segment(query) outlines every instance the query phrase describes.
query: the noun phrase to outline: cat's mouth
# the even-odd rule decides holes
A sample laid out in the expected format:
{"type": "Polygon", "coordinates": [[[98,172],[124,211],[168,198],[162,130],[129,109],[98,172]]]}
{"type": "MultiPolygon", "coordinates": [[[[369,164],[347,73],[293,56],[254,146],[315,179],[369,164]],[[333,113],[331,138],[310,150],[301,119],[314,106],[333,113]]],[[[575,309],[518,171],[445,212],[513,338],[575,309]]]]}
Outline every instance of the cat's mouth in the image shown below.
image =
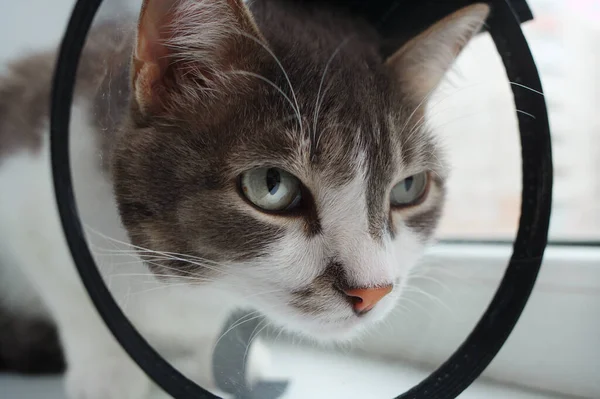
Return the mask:
{"type": "Polygon", "coordinates": [[[306,335],[318,341],[324,342],[341,341],[351,340],[377,321],[381,317],[376,317],[374,311],[371,315],[359,316],[353,314],[346,316],[323,315],[319,317],[308,316],[294,322],[286,321],[290,326],[299,333],[306,335]]]}
{"type": "Polygon", "coordinates": [[[244,292],[235,291],[234,295],[241,295],[237,300],[244,300],[246,305],[264,314],[270,322],[291,332],[295,332],[320,342],[346,341],[355,337],[387,316],[394,307],[402,288],[396,279],[391,279],[393,284],[377,284],[365,285],[361,288],[347,288],[332,281],[317,280],[300,288],[292,289],[269,283],[267,288],[254,282],[253,286],[245,285],[244,292]],[[256,295],[257,291],[265,294],[256,295]]]}
{"type": "Polygon", "coordinates": [[[350,340],[382,319],[391,311],[396,300],[396,295],[389,295],[367,312],[361,314],[356,312],[346,298],[338,294],[314,292],[314,296],[304,298],[303,307],[293,302],[294,294],[284,307],[274,307],[268,304],[257,307],[273,322],[289,330],[303,335],[323,343],[350,340]]]}

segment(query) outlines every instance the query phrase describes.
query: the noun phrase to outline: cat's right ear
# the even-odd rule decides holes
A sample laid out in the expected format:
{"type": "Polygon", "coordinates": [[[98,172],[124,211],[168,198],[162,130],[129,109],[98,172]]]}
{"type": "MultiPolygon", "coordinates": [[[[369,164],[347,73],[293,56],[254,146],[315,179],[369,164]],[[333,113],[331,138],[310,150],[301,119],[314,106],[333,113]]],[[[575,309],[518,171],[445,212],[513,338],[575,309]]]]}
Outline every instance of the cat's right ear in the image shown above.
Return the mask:
{"type": "Polygon", "coordinates": [[[215,93],[223,92],[224,88],[231,85],[232,74],[226,73],[232,70],[247,68],[252,54],[257,52],[258,42],[263,40],[261,35],[249,11],[242,0],[144,0],[140,14],[132,63],[132,78],[133,98],[141,114],[167,111],[185,102],[184,96],[192,96],[196,99],[204,97],[208,99],[215,93]]]}
{"type": "Polygon", "coordinates": [[[470,40],[482,27],[489,13],[490,9],[488,5],[483,3],[477,3],[461,9],[439,21],[408,42],[386,61],[386,65],[398,79],[410,99],[418,103],[427,97],[439,84],[458,56],[470,40]]]}

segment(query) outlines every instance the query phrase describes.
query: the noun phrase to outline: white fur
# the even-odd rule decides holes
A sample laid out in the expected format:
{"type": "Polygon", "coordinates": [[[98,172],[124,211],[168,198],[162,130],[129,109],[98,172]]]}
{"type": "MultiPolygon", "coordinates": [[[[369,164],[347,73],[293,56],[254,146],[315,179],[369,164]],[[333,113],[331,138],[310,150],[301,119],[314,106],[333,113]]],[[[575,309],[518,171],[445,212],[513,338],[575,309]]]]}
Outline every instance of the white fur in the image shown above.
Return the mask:
{"type": "MultiPolygon", "coordinates": [[[[239,287],[238,294],[244,296],[256,292],[266,292],[266,295],[253,295],[251,305],[264,313],[278,326],[323,342],[346,340],[356,337],[361,331],[384,318],[394,307],[408,275],[417,263],[426,243],[422,242],[417,234],[404,227],[401,215],[394,218],[402,233],[394,240],[385,235],[382,243],[375,240],[369,232],[366,199],[366,164],[361,157],[357,157],[355,178],[348,184],[338,188],[322,186],[318,174],[307,183],[314,195],[319,211],[322,232],[315,237],[307,238],[301,221],[283,222],[286,234],[283,239],[272,244],[268,259],[242,267],[247,272],[225,277],[228,284],[239,287]],[[395,284],[393,292],[382,299],[372,311],[360,318],[355,318],[352,310],[342,297],[335,303],[330,303],[331,311],[319,316],[301,313],[288,305],[293,292],[307,286],[324,271],[332,257],[336,258],[344,268],[351,284],[358,287],[365,287],[395,284]]],[[[271,218],[271,223],[281,223],[280,218],[271,218]]],[[[270,220],[263,213],[263,220],[270,220]]]]}
{"type": "MultiPolygon", "coordinates": [[[[77,275],[65,242],[55,206],[51,177],[48,144],[48,139],[39,153],[24,151],[4,159],[0,169],[0,185],[4,193],[0,196],[0,283],[3,305],[23,314],[51,316],[57,322],[69,366],[67,381],[70,398],[95,399],[143,398],[149,386],[147,378],[132,363],[106,329],[89,300],[77,275]]],[[[73,109],[72,132],[72,155],[75,191],[83,222],[89,227],[89,239],[106,282],[129,318],[157,350],[180,367],[182,372],[209,389],[215,387],[212,372],[212,350],[231,308],[220,292],[209,288],[193,289],[176,284],[171,287],[159,282],[135,255],[114,253],[108,257],[102,254],[112,250],[130,250],[129,246],[117,244],[115,240],[128,241],[120,223],[110,185],[99,168],[94,135],[86,119],[86,104],[79,104],[73,109]]],[[[251,370],[254,363],[268,364],[264,351],[258,346],[249,353],[251,370]]],[[[253,378],[258,378],[258,371],[252,371],[253,378]]]]}
{"type": "MultiPolygon", "coordinates": [[[[173,362],[181,371],[207,388],[215,388],[211,365],[213,347],[229,313],[236,305],[258,309],[279,326],[324,341],[349,339],[390,312],[425,245],[417,234],[403,225],[404,216],[397,213],[392,217],[399,233],[394,240],[385,235],[380,243],[370,235],[367,217],[366,169],[364,157],[356,156],[355,178],[343,187],[327,187],[318,172],[303,164],[307,176],[298,175],[313,194],[319,211],[322,233],[308,238],[301,221],[275,219],[250,208],[239,198],[232,199],[232,206],[241,207],[265,221],[278,225],[285,234],[283,239],[272,243],[265,258],[238,264],[213,265],[224,272],[216,281],[192,284],[190,278],[159,280],[138,257],[128,240],[119,218],[111,185],[99,166],[95,136],[88,120],[88,103],[78,102],[72,112],[72,166],[76,196],[89,241],[106,282],[128,317],[158,351],[173,362]],[[327,311],[317,315],[308,314],[290,305],[293,292],[304,288],[323,272],[333,256],[338,259],[352,284],[358,287],[394,284],[394,291],[363,317],[356,317],[345,297],[332,298],[327,311]]],[[[77,275],[64,239],[54,203],[47,135],[41,152],[35,153],[23,151],[2,160],[0,172],[0,287],[3,293],[2,303],[18,313],[51,316],[57,323],[68,361],[68,389],[72,399],[135,399],[144,397],[149,386],[148,380],[131,362],[109,333],[95,311],[77,275]]],[[[170,44],[176,47],[188,47],[194,56],[215,45],[226,32],[221,24],[197,19],[205,15],[193,7],[213,7],[203,2],[184,2],[180,12],[183,36],[170,44]]],[[[488,13],[481,7],[471,9],[477,18],[464,13],[462,23],[451,23],[450,33],[472,33],[488,13]]],[[[255,379],[261,374],[257,366],[267,360],[261,347],[250,352],[250,373],[255,379]]],[[[434,188],[424,207],[438,194],[434,188]]],[[[405,176],[411,171],[403,170],[397,173],[405,176]]]]}
{"type": "MultiPolygon", "coordinates": [[[[307,239],[299,222],[282,226],[287,231],[284,240],[273,244],[268,260],[241,265],[228,265],[238,271],[227,273],[218,282],[200,287],[181,283],[166,284],[156,279],[133,252],[119,218],[109,182],[99,167],[94,133],[87,120],[87,103],[78,103],[73,110],[71,147],[76,197],[82,219],[87,228],[88,239],[106,282],[128,317],[156,349],[180,368],[182,372],[206,387],[214,388],[211,365],[212,350],[230,310],[237,304],[259,309],[279,326],[323,340],[339,340],[353,337],[366,326],[380,319],[392,309],[398,296],[398,288],[365,317],[356,318],[344,299],[332,304],[331,312],[317,319],[288,306],[291,291],[302,288],[323,272],[328,257],[336,253],[354,285],[366,286],[403,281],[423,248],[415,234],[405,230],[398,240],[384,239],[383,246],[370,236],[367,223],[364,163],[357,160],[357,170],[361,170],[349,184],[340,188],[314,187],[316,198],[321,207],[323,235],[307,239]],[[340,316],[347,316],[347,320],[339,321],[340,316]]],[[[47,309],[58,325],[69,366],[67,381],[71,398],[98,399],[143,398],[149,386],[147,379],[131,362],[109,333],[96,313],[79,280],[64,240],[55,205],[51,181],[48,145],[47,139],[39,154],[23,151],[4,160],[0,170],[0,185],[9,195],[0,195],[0,242],[2,246],[0,274],[3,282],[4,302],[15,310],[42,313],[47,309]]],[[[250,375],[257,379],[261,372],[253,364],[269,363],[262,347],[258,346],[250,352],[250,375]]]]}

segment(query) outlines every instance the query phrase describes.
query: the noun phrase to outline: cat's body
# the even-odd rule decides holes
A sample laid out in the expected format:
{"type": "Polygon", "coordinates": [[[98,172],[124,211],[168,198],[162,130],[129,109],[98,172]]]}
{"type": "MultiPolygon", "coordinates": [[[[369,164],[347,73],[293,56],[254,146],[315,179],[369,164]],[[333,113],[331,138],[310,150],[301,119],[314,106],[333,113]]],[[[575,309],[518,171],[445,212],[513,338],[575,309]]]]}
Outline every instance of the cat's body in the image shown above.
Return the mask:
{"type": "MultiPolygon", "coordinates": [[[[68,362],[85,370],[100,360],[98,352],[106,354],[106,363],[94,367],[92,380],[79,376],[73,377],[73,397],[123,398],[124,386],[132,386],[131,398],[137,397],[135,379],[122,371],[132,368],[110,336],[81,286],[66,246],[56,209],[51,178],[47,110],[49,106],[49,88],[54,59],[53,53],[25,60],[13,66],[14,73],[5,79],[12,92],[5,98],[11,102],[1,109],[4,135],[25,133],[27,137],[8,137],[1,149],[6,151],[0,161],[0,182],[4,193],[0,198],[0,289],[4,311],[2,323],[7,324],[6,339],[1,343],[8,367],[20,371],[36,371],[45,362],[47,371],[58,371],[63,364],[60,351],[44,349],[57,347],[56,336],[49,330],[56,320],[73,335],[62,339],[68,362]],[[8,330],[9,325],[19,323],[21,328],[8,330]],[[77,353],[77,358],[68,358],[68,352],[77,353]],[[40,324],[45,330],[40,337],[40,324]],[[21,121],[30,125],[23,128],[21,121]],[[79,348],[70,350],[71,344],[79,348]],[[23,350],[30,349],[33,356],[23,350]]],[[[199,295],[187,295],[185,287],[178,283],[172,288],[162,286],[135,254],[118,254],[129,249],[117,241],[130,242],[120,221],[106,159],[112,137],[127,109],[122,107],[129,95],[127,66],[129,62],[133,37],[131,26],[108,25],[97,27],[90,35],[79,74],[72,115],[72,167],[77,201],[83,222],[95,232],[89,234],[89,241],[101,270],[114,295],[130,319],[157,348],[185,372],[203,385],[213,388],[211,351],[229,313],[233,308],[219,292],[208,288],[199,295]]]]}
{"type": "MultiPolygon", "coordinates": [[[[212,350],[230,310],[242,306],[262,311],[278,326],[324,340],[348,339],[389,312],[435,227],[442,205],[444,172],[433,137],[420,125],[424,98],[435,87],[457,54],[442,54],[439,66],[428,66],[412,42],[386,62],[379,55],[379,37],[366,23],[333,10],[278,0],[254,1],[251,18],[241,2],[177,0],[178,14],[151,0],[142,13],[137,42],[132,25],[99,27],[91,35],[80,67],[71,123],[72,168],[77,201],[93,252],[111,290],[133,323],[154,346],[186,374],[207,387],[215,388],[211,368],[212,350]],[[280,168],[297,176],[304,186],[300,203],[290,214],[263,212],[246,191],[244,172],[258,167],[280,168]],[[397,182],[423,172],[428,186],[417,204],[389,208],[390,190],[397,182]],[[367,309],[359,307],[377,295],[367,309]]],[[[48,97],[53,57],[51,53],[20,61],[0,84],[0,315],[0,365],[26,370],[43,361],[50,370],[62,365],[50,326],[57,324],[68,367],[68,389],[73,399],[140,399],[149,387],[146,379],[129,361],[99,319],[79,281],[66,246],[54,203],[48,148],[48,97]],[[23,349],[48,349],[23,363],[23,349]],[[19,334],[7,327],[21,325],[19,334]]],[[[485,19],[488,7],[476,6],[424,35],[422,46],[439,31],[454,34],[453,40],[439,39],[441,50],[459,50],[485,19]]],[[[265,358],[259,345],[251,355],[251,370],[259,370],[265,358]]]]}

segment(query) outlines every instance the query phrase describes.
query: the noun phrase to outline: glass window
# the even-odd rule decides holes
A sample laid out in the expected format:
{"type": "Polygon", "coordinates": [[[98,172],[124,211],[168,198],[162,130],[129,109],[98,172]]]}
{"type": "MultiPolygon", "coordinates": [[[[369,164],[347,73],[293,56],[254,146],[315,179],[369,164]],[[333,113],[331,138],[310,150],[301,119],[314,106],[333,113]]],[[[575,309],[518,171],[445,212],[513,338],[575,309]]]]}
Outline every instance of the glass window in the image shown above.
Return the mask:
{"type": "MultiPolygon", "coordinates": [[[[487,33],[476,39],[465,51],[458,61],[455,69],[430,106],[433,127],[446,145],[448,155],[453,168],[449,186],[448,201],[440,232],[441,238],[475,240],[510,240],[515,234],[518,221],[520,204],[520,153],[518,129],[510,86],[502,76],[502,64],[487,33]]],[[[597,50],[600,43],[600,2],[591,0],[530,0],[530,5],[536,18],[523,26],[538,67],[546,96],[553,140],[555,179],[550,239],[556,241],[600,241],[600,116],[596,106],[600,99],[600,57],[597,50]]]]}
{"type": "MultiPolygon", "coordinates": [[[[462,343],[488,305],[502,277],[510,254],[510,245],[459,244],[453,243],[434,246],[412,276],[394,312],[374,330],[349,344],[322,346],[272,327],[255,312],[234,318],[229,337],[250,332],[251,339],[264,338],[264,346],[246,347],[242,352],[244,359],[266,349],[271,361],[259,370],[260,382],[286,381],[290,383],[282,399],[358,397],[387,399],[414,386],[440,365],[462,343]]],[[[511,241],[515,233],[519,216],[521,179],[519,135],[510,85],[507,81],[502,63],[488,34],[481,34],[465,49],[452,73],[429,104],[430,124],[447,148],[447,156],[452,166],[448,202],[438,236],[444,240],[482,241],[511,241]]],[[[600,101],[600,0],[528,0],[536,19],[523,25],[541,75],[549,111],[554,147],[555,176],[554,207],[551,226],[551,241],[600,242],[600,132],[600,114],[595,110],[600,101]]],[[[599,249],[557,246],[549,248],[534,292],[514,332],[483,376],[461,395],[461,399],[484,399],[600,398],[598,342],[600,335],[600,288],[599,249]]],[[[5,62],[27,52],[54,47],[64,31],[73,0],[30,0],[26,2],[7,2],[0,15],[0,68],[5,62]]],[[[66,398],[61,377],[20,376],[0,372],[0,391],[7,397],[66,398]]],[[[113,255],[130,248],[118,246],[108,236],[104,249],[114,267],[109,286],[116,293],[121,277],[128,275],[135,284],[128,287],[124,308],[133,304],[132,298],[141,296],[151,303],[158,293],[150,274],[129,274],[113,255]]],[[[98,19],[132,15],[139,11],[141,0],[104,0],[98,19]]],[[[177,367],[195,366],[199,360],[186,355],[172,363],[177,367]]],[[[246,341],[223,340],[220,345],[246,345],[246,341]]]]}

